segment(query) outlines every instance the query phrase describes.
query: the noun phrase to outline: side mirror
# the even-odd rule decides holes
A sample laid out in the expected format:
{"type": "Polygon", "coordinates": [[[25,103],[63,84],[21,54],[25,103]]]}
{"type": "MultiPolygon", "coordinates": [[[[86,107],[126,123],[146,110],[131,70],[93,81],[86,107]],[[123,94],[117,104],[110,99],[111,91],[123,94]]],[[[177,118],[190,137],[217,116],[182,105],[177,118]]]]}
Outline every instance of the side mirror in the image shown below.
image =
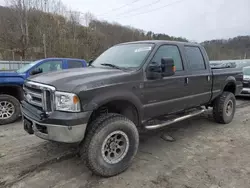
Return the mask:
{"type": "Polygon", "coordinates": [[[174,75],[176,70],[175,67],[173,58],[169,58],[165,57],[161,59],[161,60],[162,76],[165,77],[174,75]]]}
{"type": "Polygon", "coordinates": [[[148,67],[147,72],[147,78],[151,80],[157,79],[161,79],[162,77],[162,69],[160,64],[159,66],[159,64],[155,62],[151,62],[148,67]]]}
{"type": "Polygon", "coordinates": [[[89,59],[88,66],[92,66],[91,65],[94,61],[92,58],[90,61],[89,59]]]}
{"type": "Polygon", "coordinates": [[[161,59],[161,63],[159,66],[159,64],[155,62],[151,62],[148,67],[147,72],[147,78],[152,80],[155,79],[161,79],[163,77],[171,76],[175,74],[175,70],[174,59],[165,57],[161,59]]]}
{"type": "Polygon", "coordinates": [[[31,71],[30,75],[34,75],[39,74],[43,72],[42,68],[37,68],[39,69],[33,69],[35,70],[31,71]]]}

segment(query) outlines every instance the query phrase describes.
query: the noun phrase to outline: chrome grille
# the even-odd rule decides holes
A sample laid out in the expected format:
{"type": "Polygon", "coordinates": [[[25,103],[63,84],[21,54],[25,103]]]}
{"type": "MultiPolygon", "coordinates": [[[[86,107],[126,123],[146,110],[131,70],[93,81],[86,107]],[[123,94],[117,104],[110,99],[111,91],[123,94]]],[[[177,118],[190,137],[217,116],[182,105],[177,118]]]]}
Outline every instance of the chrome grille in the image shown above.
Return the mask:
{"type": "Polygon", "coordinates": [[[26,101],[31,104],[35,106],[48,113],[53,111],[54,97],[55,88],[51,86],[30,81],[27,82],[26,81],[23,87],[24,91],[24,96],[26,101]]]}

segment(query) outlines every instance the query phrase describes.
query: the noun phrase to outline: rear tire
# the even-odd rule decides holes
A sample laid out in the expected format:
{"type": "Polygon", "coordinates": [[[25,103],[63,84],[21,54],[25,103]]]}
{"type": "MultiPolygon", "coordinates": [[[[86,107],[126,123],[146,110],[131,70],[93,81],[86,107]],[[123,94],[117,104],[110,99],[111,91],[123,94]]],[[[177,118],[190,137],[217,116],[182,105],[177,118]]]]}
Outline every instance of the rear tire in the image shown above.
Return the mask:
{"type": "Polygon", "coordinates": [[[114,176],[126,170],[130,165],[137,152],[138,147],[139,143],[139,137],[137,129],[135,125],[132,121],[125,117],[119,114],[108,114],[98,118],[91,123],[87,132],[86,137],[84,141],[80,146],[80,155],[82,159],[86,161],[87,167],[95,174],[100,176],[107,177],[114,176]]]}
{"type": "Polygon", "coordinates": [[[230,92],[224,92],[216,99],[215,100],[213,106],[213,116],[216,122],[223,124],[227,124],[231,122],[234,116],[236,107],[236,100],[234,94],[230,92]]]}
{"type": "Polygon", "coordinates": [[[20,105],[19,101],[14,97],[10,95],[8,95],[2,94],[4,95],[0,95],[0,125],[8,124],[13,122],[17,120],[18,119],[21,112],[20,105]]]}

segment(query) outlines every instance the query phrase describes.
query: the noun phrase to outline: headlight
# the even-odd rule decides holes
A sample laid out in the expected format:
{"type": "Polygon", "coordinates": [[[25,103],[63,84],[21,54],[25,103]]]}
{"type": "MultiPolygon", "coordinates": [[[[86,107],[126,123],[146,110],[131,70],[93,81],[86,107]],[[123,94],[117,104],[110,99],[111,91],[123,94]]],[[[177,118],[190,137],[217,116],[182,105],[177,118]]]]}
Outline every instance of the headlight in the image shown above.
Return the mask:
{"type": "Polygon", "coordinates": [[[76,95],[72,93],[60,92],[56,91],[55,94],[55,109],[59,111],[76,112],[80,112],[80,101],[77,95],[76,95]]]}

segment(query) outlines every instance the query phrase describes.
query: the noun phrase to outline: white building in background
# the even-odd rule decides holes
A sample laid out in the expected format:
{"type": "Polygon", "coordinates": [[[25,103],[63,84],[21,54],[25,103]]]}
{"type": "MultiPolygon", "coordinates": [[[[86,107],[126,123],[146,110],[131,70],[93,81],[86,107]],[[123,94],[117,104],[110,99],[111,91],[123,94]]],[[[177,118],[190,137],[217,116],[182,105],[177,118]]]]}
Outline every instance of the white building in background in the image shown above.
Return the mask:
{"type": "Polygon", "coordinates": [[[0,61],[0,71],[3,70],[16,70],[20,68],[26,64],[30,63],[30,61],[21,61],[23,62],[19,61],[0,61]]]}

